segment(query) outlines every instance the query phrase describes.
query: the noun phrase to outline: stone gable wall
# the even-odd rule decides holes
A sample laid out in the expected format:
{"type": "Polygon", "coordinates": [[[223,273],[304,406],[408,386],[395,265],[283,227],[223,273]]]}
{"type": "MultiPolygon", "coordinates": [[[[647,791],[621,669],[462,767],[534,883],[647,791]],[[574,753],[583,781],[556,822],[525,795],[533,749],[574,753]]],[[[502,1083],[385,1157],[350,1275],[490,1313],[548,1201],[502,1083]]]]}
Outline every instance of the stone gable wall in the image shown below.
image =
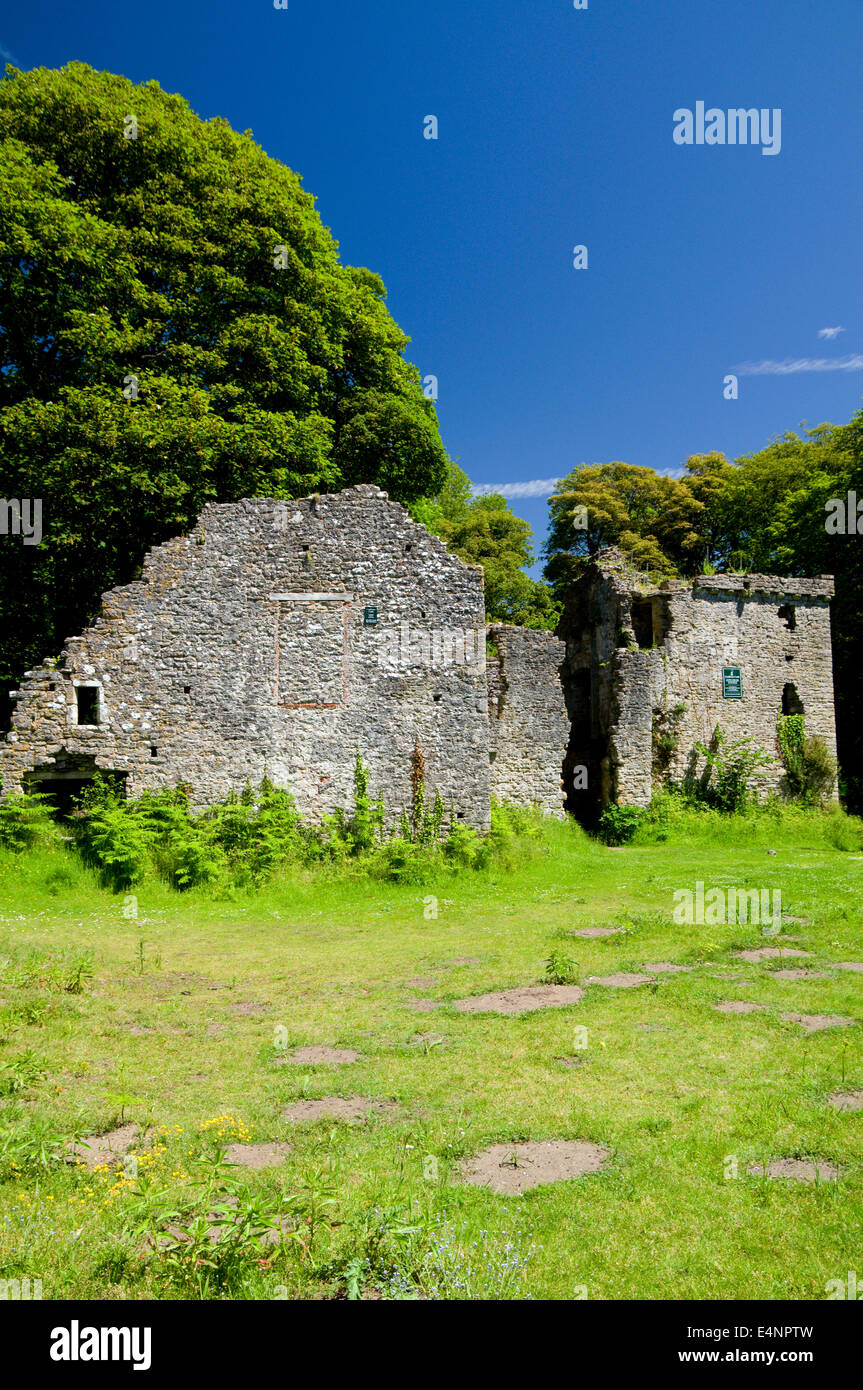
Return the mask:
{"type": "Polygon", "coordinates": [[[300,811],[314,820],[353,800],[353,766],[357,747],[371,767],[370,791],[382,794],[392,815],[410,803],[411,755],[417,740],[425,755],[429,796],[436,791],[464,822],[485,828],[489,814],[488,733],[482,569],[466,565],[375,486],[363,486],[288,503],[260,500],[206,506],[193,532],[150,551],[139,580],[105,594],[101,616],[85,634],[69,641],[56,664],[46,663],[22,681],[11,731],[0,750],[4,794],[21,786],[24,775],[36,768],[45,776],[87,764],[125,774],[128,795],[186,781],[195,806],[203,806],[265,775],[294,794],[300,811]],[[74,685],[95,685],[102,715],[97,727],[78,726],[74,685]]]}

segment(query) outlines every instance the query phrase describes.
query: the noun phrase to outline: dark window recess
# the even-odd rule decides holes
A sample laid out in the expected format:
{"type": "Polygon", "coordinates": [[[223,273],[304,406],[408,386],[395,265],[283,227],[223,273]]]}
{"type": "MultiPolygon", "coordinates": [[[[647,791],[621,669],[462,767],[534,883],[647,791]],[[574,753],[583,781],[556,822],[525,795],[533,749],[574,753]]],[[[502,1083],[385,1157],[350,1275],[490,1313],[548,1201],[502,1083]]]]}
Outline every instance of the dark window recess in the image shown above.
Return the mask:
{"type": "Polygon", "coordinates": [[[435,703],[439,703],[442,697],[440,693],[436,693],[432,696],[435,703]]]}
{"type": "Polygon", "coordinates": [[[796,630],[796,611],[794,605],[788,604],[781,606],[778,610],[778,616],[785,621],[785,625],[788,630],[792,632],[796,630]]]}
{"type": "Polygon", "coordinates": [[[787,683],[784,687],[782,697],[782,711],[783,715],[804,715],[804,706],[798,694],[796,687],[793,683],[787,683]]]}
{"type": "Polygon", "coordinates": [[[97,687],[91,686],[76,686],[77,720],[78,726],[95,726],[99,724],[99,692],[97,687]]]}
{"type": "Polygon", "coordinates": [[[406,543],[404,549],[404,553],[409,553],[412,549],[412,543],[406,543]]]}
{"type": "Polygon", "coordinates": [[[158,748],[152,744],[150,750],[151,757],[156,758],[158,755],[158,748]]]}
{"type": "Polygon", "coordinates": [[[461,820],[465,819],[465,813],[464,811],[460,811],[458,812],[457,813],[457,819],[461,820]]]}
{"type": "Polygon", "coordinates": [[[642,649],[651,649],[654,644],[653,604],[649,601],[633,601],[631,610],[632,626],[638,646],[642,649]]]}
{"type": "Polygon", "coordinates": [[[183,690],[185,694],[187,694],[191,693],[191,687],[187,685],[183,687],[183,690]]]}

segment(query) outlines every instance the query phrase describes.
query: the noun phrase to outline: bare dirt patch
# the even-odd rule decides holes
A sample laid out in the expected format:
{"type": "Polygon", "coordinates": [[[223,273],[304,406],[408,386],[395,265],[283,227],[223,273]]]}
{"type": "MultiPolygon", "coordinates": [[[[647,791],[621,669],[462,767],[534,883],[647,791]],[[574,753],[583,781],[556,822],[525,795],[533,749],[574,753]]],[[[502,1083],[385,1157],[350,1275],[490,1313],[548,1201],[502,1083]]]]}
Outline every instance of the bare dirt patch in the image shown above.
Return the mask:
{"type": "Polygon", "coordinates": [[[442,1003],[433,1000],[425,999],[407,1001],[405,1006],[412,1011],[423,1013],[434,1011],[443,1007],[442,1003]]]}
{"type": "Polygon", "coordinates": [[[418,989],[426,989],[435,987],[438,983],[438,979],[435,975],[430,977],[417,977],[406,981],[406,985],[411,988],[418,989]]]}
{"type": "Polygon", "coordinates": [[[227,988],[227,983],[191,972],[167,972],[159,975],[142,974],[130,976],[130,984],[132,988],[143,988],[160,997],[203,991],[215,991],[227,988]]]}
{"type": "Polygon", "coordinates": [[[828,1104],[835,1109],[845,1112],[863,1110],[863,1090],[850,1092],[835,1092],[828,1097],[828,1104]]]}
{"type": "Polygon", "coordinates": [[[790,969],[784,970],[773,970],[769,972],[769,978],[775,978],[784,980],[819,979],[827,979],[831,978],[829,972],[821,972],[809,970],[805,968],[790,969]]]}
{"type": "Polygon", "coordinates": [[[71,1146],[67,1156],[67,1162],[83,1163],[91,1170],[97,1166],[117,1164],[139,1136],[139,1125],[130,1123],[100,1135],[87,1136],[71,1146]]]}
{"type": "Polygon", "coordinates": [[[482,963],[480,958],[469,956],[462,956],[454,959],[449,965],[456,966],[477,965],[482,963]]]}
{"type": "Polygon", "coordinates": [[[428,1032],[415,1035],[410,1041],[409,1045],[416,1047],[428,1047],[445,1044],[448,1040],[446,1036],[440,1033],[434,1032],[428,1032]]]}
{"type": "Polygon", "coordinates": [[[342,1049],[321,1045],[313,1045],[299,1048],[289,1056],[279,1059],[279,1064],[308,1064],[349,1065],[359,1060],[361,1054],[354,1049],[346,1048],[342,1049]]]}
{"type": "Polygon", "coordinates": [[[608,1160],[609,1153],[606,1148],[584,1141],[551,1140],[492,1145],[474,1157],[463,1160],[460,1166],[461,1180],[472,1185],[488,1187],[495,1192],[507,1195],[517,1194],[538,1186],[580,1177],[600,1170],[608,1160]]]}
{"type": "Polygon", "coordinates": [[[584,997],[584,990],[578,986],[560,985],[540,985],[523,987],[455,1001],[452,1006],[460,1012],[469,1014],[495,1012],[507,1015],[516,1015],[544,1008],[559,1008],[576,1004],[584,997]]]}
{"type": "Polygon", "coordinates": [[[758,1011],[766,1011],[767,1006],[747,1001],[723,1001],[713,1005],[713,1008],[717,1011],[728,1014],[738,1014],[743,1015],[758,1011]]]}
{"type": "Polygon", "coordinates": [[[796,958],[810,957],[813,953],[803,950],[780,947],[765,947],[757,949],[740,951],[736,953],[737,958],[752,964],[756,964],[768,959],[783,958],[796,958]]]}
{"type": "Polygon", "coordinates": [[[304,1100],[288,1106],[283,1112],[283,1119],[290,1123],[310,1122],[325,1118],[354,1122],[365,1118],[372,1113],[382,1113],[396,1109],[394,1103],[374,1101],[358,1098],[327,1097],[315,1100],[304,1100]]]}
{"type": "Polygon", "coordinates": [[[616,927],[590,927],[576,930],[571,933],[572,936],[587,939],[597,939],[611,936],[622,932],[624,928],[616,927]]]}
{"type": "Polygon", "coordinates": [[[257,1144],[232,1144],[225,1149],[226,1161],[231,1164],[254,1170],[268,1168],[282,1163],[291,1151],[292,1145],[281,1142],[270,1142],[257,1144]]]}
{"type": "Polygon", "coordinates": [[[840,1175],[840,1171],[834,1164],[821,1160],[782,1159],[772,1161],[767,1164],[757,1163],[748,1165],[748,1172],[753,1176],[804,1182],[827,1181],[836,1181],[840,1175]]]}
{"type": "Polygon", "coordinates": [[[845,961],[843,962],[831,963],[832,968],[856,973],[863,974],[863,963],[852,961],[845,961]]]}
{"type": "Polygon", "coordinates": [[[608,988],[634,988],[649,983],[654,983],[651,975],[628,972],[619,972],[603,977],[588,977],[588,983],[597,983],[608,988]]]}
{"type": "Polygon", "coordinates": [[[271,1006],[261,1001],[241,1001],[230,1005],[231,1012],[236,1015],[241,1016],[258,1016],[269,1011],[271,1006]]]}
{"type": "Polygon", "coordinates": [[[126,1031],[131,1036],[143,1036],[150,1035],[153,1030],[141,1025],[133,1024],[128,1027],[126,1031]]]}
{"type": "Polygon", "coordinates": [[[661,961],[660,962],[648,963],[644,965],[644,970],[653,973],[688,973],[693,971],[696,967],[681,965],[673,962],[661,961]]]}
{"type": "Polygon", "coordinates": [[[830,1028],[851,1026],[855,1023],[854,1019],[831,1015],[809,1015],[797,1013],[784,1013],[779,1016],[785,1021],[795,1023],[802,1027],[805,1032],[812,1033],[830,1028]]]}

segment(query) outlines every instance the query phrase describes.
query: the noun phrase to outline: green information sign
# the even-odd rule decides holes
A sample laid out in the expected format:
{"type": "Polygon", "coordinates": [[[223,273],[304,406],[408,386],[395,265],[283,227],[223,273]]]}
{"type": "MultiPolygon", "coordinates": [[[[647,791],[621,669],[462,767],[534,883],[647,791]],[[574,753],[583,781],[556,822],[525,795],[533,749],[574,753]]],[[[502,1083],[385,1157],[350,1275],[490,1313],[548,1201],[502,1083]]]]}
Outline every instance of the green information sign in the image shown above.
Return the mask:
{"type": "Polygon", "coordinates": [[[740,668],[732,667],[723,668],[723,698],[728,699],[742,699],[742,678],[740,668]]]}
{"type": "Polygon", "coordinates": [[[363,616],[363,622],[365,627],[376,626],[378,623],[378,609],[374,606],[365,606],[363,616]]]}

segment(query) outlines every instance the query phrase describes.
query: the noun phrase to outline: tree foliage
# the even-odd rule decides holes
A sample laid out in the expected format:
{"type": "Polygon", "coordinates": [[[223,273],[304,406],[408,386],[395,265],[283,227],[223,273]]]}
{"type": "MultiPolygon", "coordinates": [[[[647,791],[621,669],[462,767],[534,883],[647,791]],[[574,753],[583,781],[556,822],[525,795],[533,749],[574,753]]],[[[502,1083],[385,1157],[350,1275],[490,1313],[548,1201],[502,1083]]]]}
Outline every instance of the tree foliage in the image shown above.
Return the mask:
{"type": "Polygon", "coordinates": [[[265,495],[287,498],[373,480],[405,503],[440,491],[448,466],[432,403],[423,398],[418,371],[402,357],[407,340],[386,309],[384,283],[370,270],[346,267],[299,177],[221,119],[200,120],[181,97],[73,62],[59,70],[8,71],[0,86],[0,449],[3,497],[42,498],[44,539],[38,547],[0,536],[0,615],[4,628],[0,680],[8,684],[92,618],[101,591],[130,579],[147,548],[189,528],[205,503],[265,495]]]}

